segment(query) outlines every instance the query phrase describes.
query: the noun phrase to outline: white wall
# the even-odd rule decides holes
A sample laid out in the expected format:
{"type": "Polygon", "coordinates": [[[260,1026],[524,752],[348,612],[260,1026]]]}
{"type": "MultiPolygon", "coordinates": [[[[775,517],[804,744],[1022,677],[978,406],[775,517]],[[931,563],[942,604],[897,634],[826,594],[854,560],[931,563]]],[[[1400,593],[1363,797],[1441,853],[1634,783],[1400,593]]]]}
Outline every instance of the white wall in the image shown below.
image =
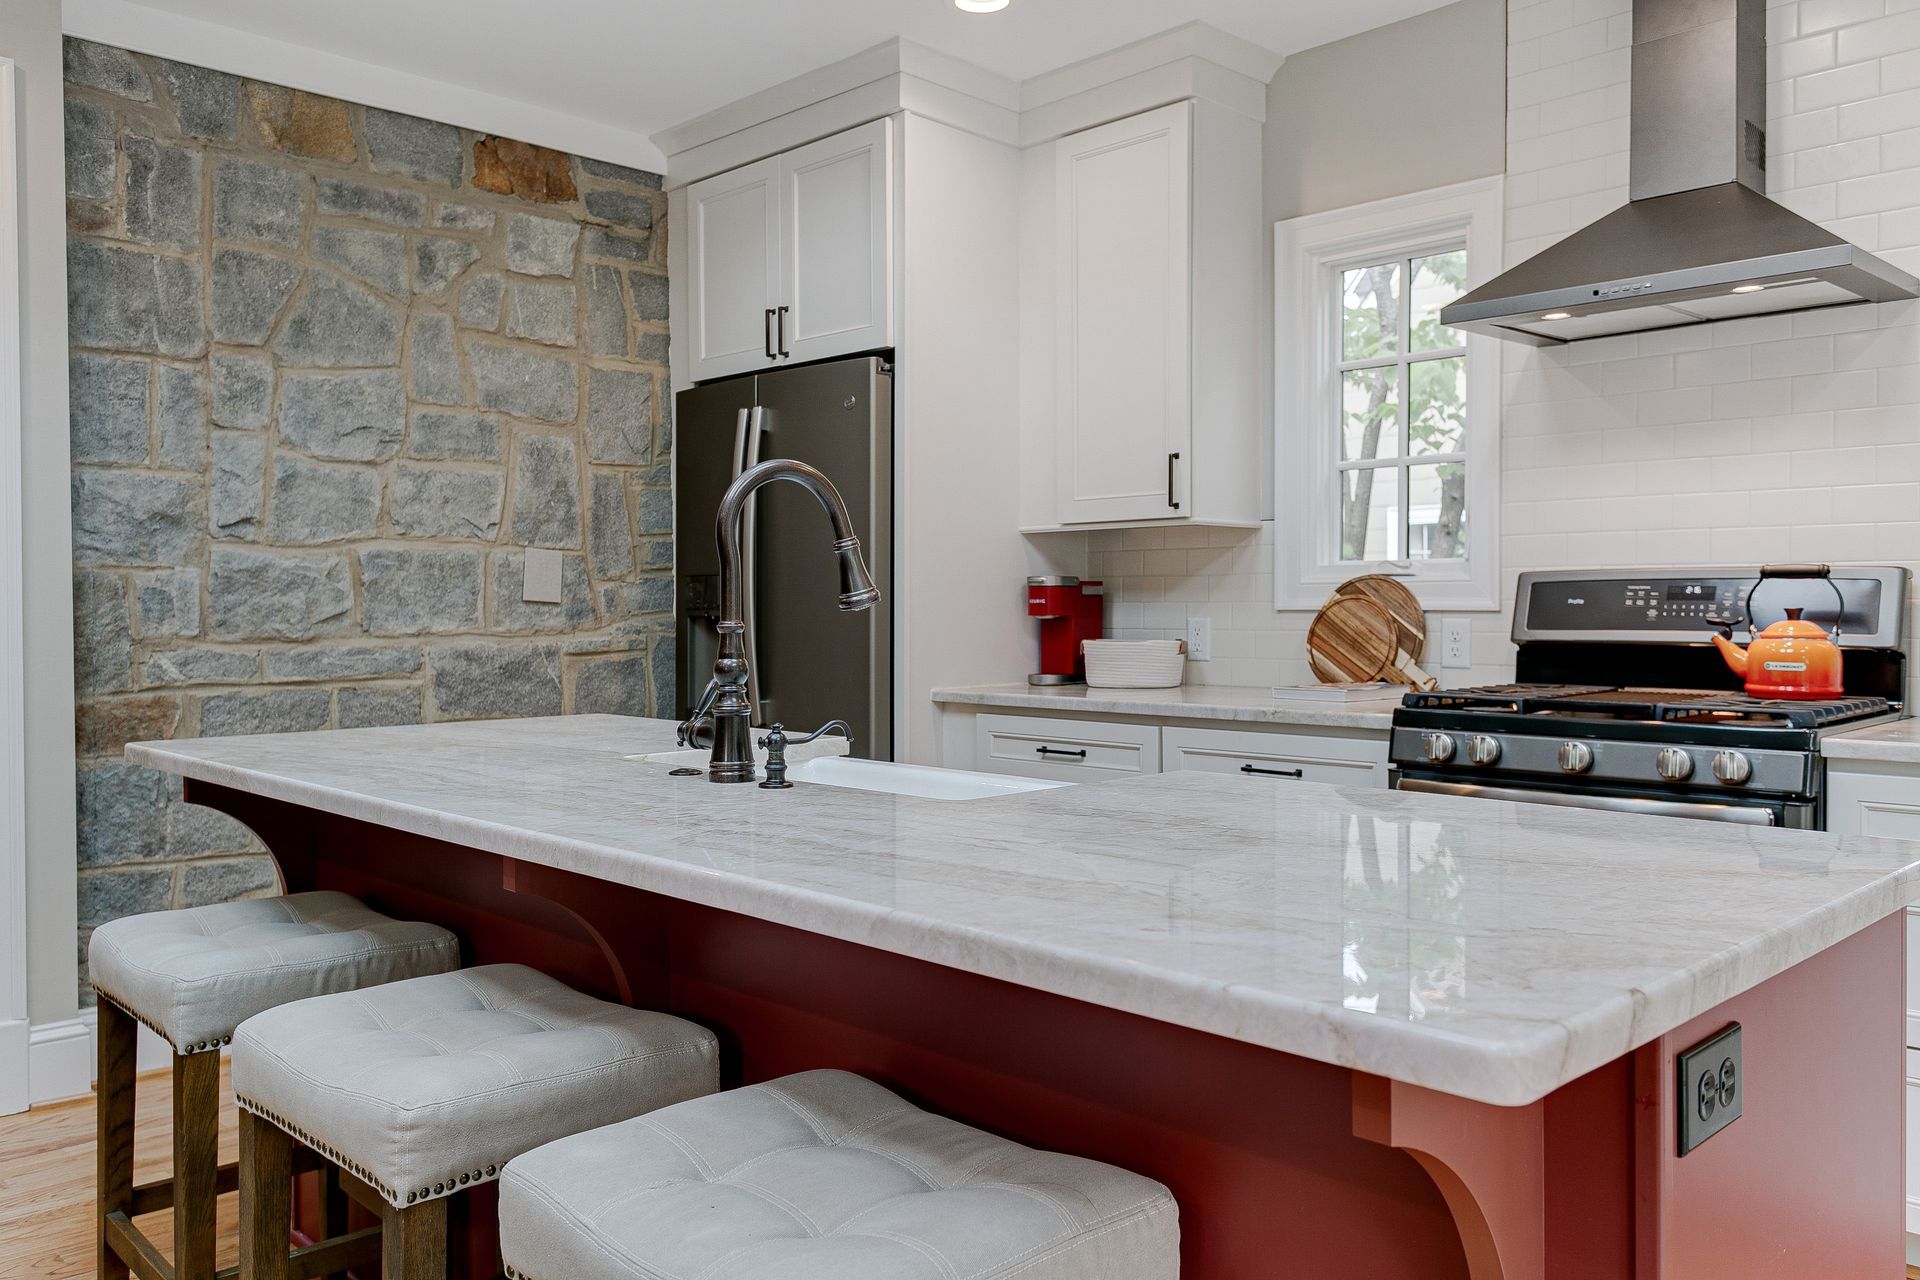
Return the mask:
{"type": "MultiPolygon", "coordinates": [[[[76,1016],[76,974],[71,574],[68,484],[67,349],[61,23],[60,0],[9,0],[0,30],[0,53],[18,64],[21,154],[21,245],[25,620],[27,776],[27,934],[29,1015],[36,1024],[56,1023],[76,1016]]],[[[0,938],[0,947],[17,945],[18,939],[0,938]]]]}

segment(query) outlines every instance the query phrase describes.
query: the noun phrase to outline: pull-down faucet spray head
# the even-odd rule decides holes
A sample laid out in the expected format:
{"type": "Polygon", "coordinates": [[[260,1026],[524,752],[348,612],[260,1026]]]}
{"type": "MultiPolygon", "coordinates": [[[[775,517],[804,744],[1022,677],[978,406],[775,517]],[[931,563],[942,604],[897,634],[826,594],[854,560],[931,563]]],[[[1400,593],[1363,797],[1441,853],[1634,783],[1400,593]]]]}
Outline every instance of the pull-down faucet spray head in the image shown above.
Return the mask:
{"type": "Polygon", "coordinates": [[[838,606],[842,612],[855,612],[868,609],[880,599],[880,592],[873,582],[862,556],[858,537],[848,537],[835,542],[833,548],[839,563],[841,586],[838,606]]]}

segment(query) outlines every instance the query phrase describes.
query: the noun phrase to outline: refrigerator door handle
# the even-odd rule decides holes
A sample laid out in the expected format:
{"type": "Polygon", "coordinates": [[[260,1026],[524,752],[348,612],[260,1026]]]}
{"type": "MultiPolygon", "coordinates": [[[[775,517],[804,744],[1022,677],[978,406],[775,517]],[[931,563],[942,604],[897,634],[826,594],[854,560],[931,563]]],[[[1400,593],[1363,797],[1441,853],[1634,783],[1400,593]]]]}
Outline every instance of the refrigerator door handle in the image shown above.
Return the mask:
{"type": "MultiPolygon", "coordinates": [[[[757,565],[757,506],[759,499],[757,493],[746,500],[742,535],[743,555],[742,559],[743,595],[748,665],[748,698],[754,709],[754,724],[763,726],[767,723],[761,689],[761,676],[758,652],[757,602],[758,592],[757,565]]],[[[765,426],[765,409],[757,405],[741,411],[743,431],[740,462],[735,472],[735,478],[761,461],[760,452],[765,426]]]]}

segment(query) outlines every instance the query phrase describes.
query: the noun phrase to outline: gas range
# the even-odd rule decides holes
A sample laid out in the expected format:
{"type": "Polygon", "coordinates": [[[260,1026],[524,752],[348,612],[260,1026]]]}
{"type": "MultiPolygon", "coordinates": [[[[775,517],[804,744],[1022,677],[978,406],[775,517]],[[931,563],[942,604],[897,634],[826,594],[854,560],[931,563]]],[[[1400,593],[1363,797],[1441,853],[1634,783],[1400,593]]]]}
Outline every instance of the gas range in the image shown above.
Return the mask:
{"type": "Polygon", "coordinates": [[[1824,776],[1820,739],[1901,717],[1906,657],[1900,643],[1909,583],[1904,569],[1842,567],[1826,578],[1769,580],[1767,593],[1752,605],[1757,628],[1795,608],[1831,631],[1838,623],[1844,654],[1842,695],[1824,700],[1749,697],[1710,643],[1710,622],[1745,629],[1744,605],[1760,569],[1529,573],[1520,578],[1515,610],[1516,682],[1508,684],[1410,693],[1394,714],[1390,753],[1393,784],[1401,789],[1790,827],[1821,826],[1824,776]]]}

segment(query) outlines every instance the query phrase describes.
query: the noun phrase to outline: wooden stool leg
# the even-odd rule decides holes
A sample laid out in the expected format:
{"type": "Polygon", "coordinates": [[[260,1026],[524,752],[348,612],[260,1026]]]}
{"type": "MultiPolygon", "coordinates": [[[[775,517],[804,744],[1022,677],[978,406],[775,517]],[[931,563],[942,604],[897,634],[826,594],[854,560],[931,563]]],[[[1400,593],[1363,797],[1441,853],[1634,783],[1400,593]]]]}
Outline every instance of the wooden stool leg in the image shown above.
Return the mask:
{"type": "MultiPolygon", "coordinates": [[[[318,1174],[320,1198],[317,1240],[327,1240],[348,1234],[349,1199],[342,1185],[338,1168],[329,1162],[318,1174]]],[[[329,1274],[325,1280],[348,1280],[348,1272],[342,1271],[329,1274]]]]}
{"type": "Polygon", "coordinates": [[[390,1209],[382,1219],[382,1280],[445,1280],[447,1251],[448,1201],[442,1198],[399,1209],[390,1209]]]}
{"type": "Polygon", "coordinates": [[[239,1274],[240,1280],[285,1280],[288,1268],[291,1215],[292,1140],[276,1126],[246,1111],[239,1112],[239,1274]]]}
{"type": "Polygon", "coordinates": [[[177,1280],[212,1280],[215,1272],[219,1109],[219,1054],[212,1051],[174,1057],[173,1138],[174,1158],[173,1181],[174,1267],[177,1280]]]}
{"type": "Polygon", "coordinates": [[[130,1213],[133,1173],[134,1097],[137,1023],[120,1008],[103,999],[98,1002],[96,1107],[97,1111],[97,1280],[125,1280],[130,1269],[109,1244],[106,1221],[110,1213],[130,1213]]]}

